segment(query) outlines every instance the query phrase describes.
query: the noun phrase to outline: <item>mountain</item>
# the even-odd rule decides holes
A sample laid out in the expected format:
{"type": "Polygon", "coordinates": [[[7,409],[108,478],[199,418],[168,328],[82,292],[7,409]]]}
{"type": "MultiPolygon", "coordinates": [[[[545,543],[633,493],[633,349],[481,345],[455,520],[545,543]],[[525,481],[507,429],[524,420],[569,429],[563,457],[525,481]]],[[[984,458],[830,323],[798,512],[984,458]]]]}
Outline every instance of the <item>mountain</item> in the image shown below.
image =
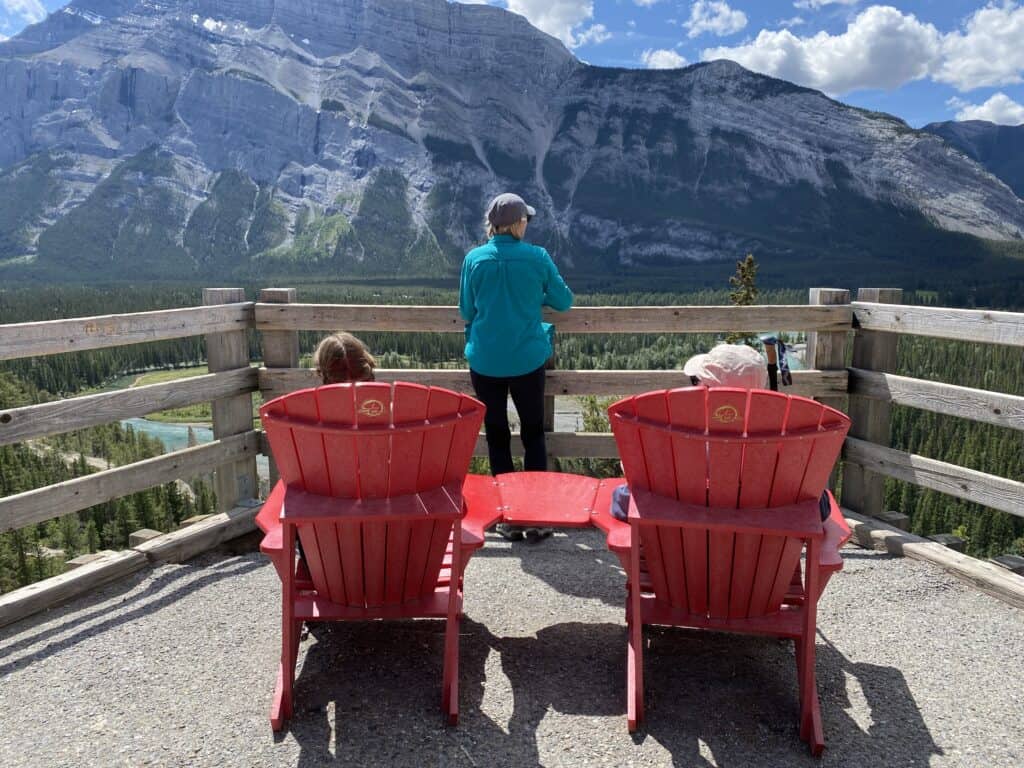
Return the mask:
{"type": "Polygon", "coordinates": [[[1016,126],[998,125],[990,122],[973,120],[961,122],[950,121],[928,124],[923,130],[941,137],[953,146],[982,165],[1011,188],[1019,198],[1024,199],[1024,124],[1016,126]]]}
{"type": "Polygon", "coordinates": [[[1024,203],[986,170],[933,134],[914,130],[898,119],[845,106],[818,93],[720,61],[669,71],[607,69],[587,65],[521,17],[491,6],[450,4],[444,0],[78,0],[0,45],[0,263],[8,274],[71,278],[396,274],[434,276],[457,270],[464,250],[481,240],[483,204],[500,190],[517,190],[539,209],[529,238],[548,247],[565,269],[587,274],[684,274],[706,279],[746,252],[757,253],[765,279],[796,283],[866,279],[868,273],[908,281],[928,272],[976,276],[996,251],[1016,252],[1024,229],[1024,203]]]}

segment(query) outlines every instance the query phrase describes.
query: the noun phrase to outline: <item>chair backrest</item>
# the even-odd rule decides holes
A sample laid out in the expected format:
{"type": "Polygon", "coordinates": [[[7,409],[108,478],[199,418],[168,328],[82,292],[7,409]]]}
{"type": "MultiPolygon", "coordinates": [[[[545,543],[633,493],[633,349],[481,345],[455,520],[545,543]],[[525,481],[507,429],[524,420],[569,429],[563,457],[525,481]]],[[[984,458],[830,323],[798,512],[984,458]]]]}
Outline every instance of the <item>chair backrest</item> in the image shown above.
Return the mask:
{"type": "MultiPolygon", "coordinates": [[[[296,391],[266,403],[259,411],[282,479],[288,486],[319,495],[349,499],[380,499],[425,492],[444,487],[458,495],[467,472],[484,414],[484,406],[473,398],[444,389],[407,383],[346,383],[296,391]]],[[[454,523],[452,518],[420,521],[311,523],[299,525],[298,532],[314,584],[321,595],[339,604],[358,606],[394,604],[430,594],[436,583],[454,523]]]]}
{"type": "MultiPolygon", "coordinates": [[[[761,390],[693,387],[652,392],[624,399],[609,407],[609,416],[629,486],[689,504],[719,509],[752,509],[778,507],[820,498],[850,425],[847,415],[809,399],[761,390]]],[[[642,525],[639,532],[656,598],[681,609],[718,618],[754,617],[778,611],[800,557],[803,541],[780,536],[723,533],[700,529],[642,525]]]]}

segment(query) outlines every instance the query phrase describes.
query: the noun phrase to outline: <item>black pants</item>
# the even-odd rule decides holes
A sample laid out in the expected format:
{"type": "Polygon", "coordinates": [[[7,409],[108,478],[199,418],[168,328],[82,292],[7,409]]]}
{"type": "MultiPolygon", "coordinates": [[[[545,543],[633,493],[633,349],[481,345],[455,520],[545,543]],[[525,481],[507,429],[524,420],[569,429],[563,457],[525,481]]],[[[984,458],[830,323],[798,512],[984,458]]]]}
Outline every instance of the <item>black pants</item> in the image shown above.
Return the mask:
{"type": "Polygon", "coordinates": [[[521,437],[525,451],[525,470],[530,471],[547,471],[547,459],[544,428],[544,404],[545,370],[543,366],[530,373],[514,377],[490,377],[471,370],[471,378],[477,398],[487,407],[484,422],[491,470],[494,475],[514,471],[511,450],[511,434],[507,413],[507,399],[510,393],[521,424],[521,437]]]}

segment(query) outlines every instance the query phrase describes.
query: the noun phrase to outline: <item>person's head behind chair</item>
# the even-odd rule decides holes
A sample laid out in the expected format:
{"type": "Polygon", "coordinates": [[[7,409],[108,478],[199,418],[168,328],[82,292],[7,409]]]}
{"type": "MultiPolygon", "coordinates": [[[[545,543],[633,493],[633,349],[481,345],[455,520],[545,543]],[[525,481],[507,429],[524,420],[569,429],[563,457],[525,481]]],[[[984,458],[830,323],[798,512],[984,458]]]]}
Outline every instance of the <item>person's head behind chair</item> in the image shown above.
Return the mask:
{"type": "Polygon", "coordinates": [[[695,386],[701,384],[710,387],[733,387],[749,389],[768,389],[768,374],[765,360],[758,351],[747,345],[719,344],[707,353],[693,356],[685,363],[683,371],[695,386]]]}
{"type": "Polygon", "coordinates": [[[318,346],[314,354],[315,367],[324,384],[373,381],[376,361],[363,342],[351,334],[344,332],[339,332],[325,337],[318,346]]]}

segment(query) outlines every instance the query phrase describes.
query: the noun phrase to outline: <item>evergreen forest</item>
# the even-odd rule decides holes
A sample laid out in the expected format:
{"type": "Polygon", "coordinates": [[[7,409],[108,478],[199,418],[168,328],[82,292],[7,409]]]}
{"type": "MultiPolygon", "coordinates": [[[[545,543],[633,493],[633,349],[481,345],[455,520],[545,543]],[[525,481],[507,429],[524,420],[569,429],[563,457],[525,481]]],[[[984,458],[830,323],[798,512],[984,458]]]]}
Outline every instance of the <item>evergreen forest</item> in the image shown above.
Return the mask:
{"type": "MultiPolygon", "coordinates": [[[[189,478],[39,524],[0,534],[0,593],[63,572],[66,560],[85,553],[127,547],[129,534],[140,528],[171,531],[183,520],[216,508],[208,480],[189,478]]],[[[0,410],[125,386],[139,373],[200,365],[206,359],[201,336],[178,340],[0,362],[0,410]]],[[[119,423],[0,447],[0,496],[8,496],[103,469],[155,456],[163,451],[160,442],[119,423]]],[[[1024,480],[1024,441],[1020,432],[903,407],[893,408],[892,446],[1014,480],[1024,480]]],[[[200,287],[156,284],[137,286],[121,284],[107,287],[29,286],[0,289],[0,324],[200,305],[200,287]]],[[[885,507],[909,513],[916,534],[955,533],[966,540],[968,553],[981,557],[1012,552],[1024,555],[1024,519],[897,481],[887,480],[885,507]]],[[[1024,360],[1019,349],[901,336],[898,354],[898,374],[1024,396],[1024,360]]],[[[591,334],[558,337],[557,367],[577,369],[674,369],[722,339],[700,334],[591,334]]],[[[455,305],[455,289],[428,282],[412,285],[367,281],[363,283],[299,285],[299,301],[315,303],[455,305]]],[[[384,368],[464,367],[461,334],[413,333],[361,333],[384,368]]],[[[577,296],[577,305],[694,305],[729,304],[729,289],[658,293],[635,291],[605,293],[597,283],[577,296]]],[[[905,302],[953,306],[980,306],[1021,311],[1020,296],[953,289],[946,291],[907,292],[905,302]]],[[[607,431],[606,400],[581,397],[584,430],[607,431]]],[[[560,469],[608,476],[619,472],[616,461],[562,459],[560,469]]],[[[801,305],[808,300],[805,290],[761,290],[756,303],[801,305]]],[[[321,333],[301,333],[300,342],[305,365],[321,333]]],[[[260,359],[258,333],[250,334],[251,359],[260,359]]],[[[473,469],[486,471],[486,462],[477,460],[473,469]]],[[[256,296],[257,287],[249,286],[247,296],[256,296]]]]}

